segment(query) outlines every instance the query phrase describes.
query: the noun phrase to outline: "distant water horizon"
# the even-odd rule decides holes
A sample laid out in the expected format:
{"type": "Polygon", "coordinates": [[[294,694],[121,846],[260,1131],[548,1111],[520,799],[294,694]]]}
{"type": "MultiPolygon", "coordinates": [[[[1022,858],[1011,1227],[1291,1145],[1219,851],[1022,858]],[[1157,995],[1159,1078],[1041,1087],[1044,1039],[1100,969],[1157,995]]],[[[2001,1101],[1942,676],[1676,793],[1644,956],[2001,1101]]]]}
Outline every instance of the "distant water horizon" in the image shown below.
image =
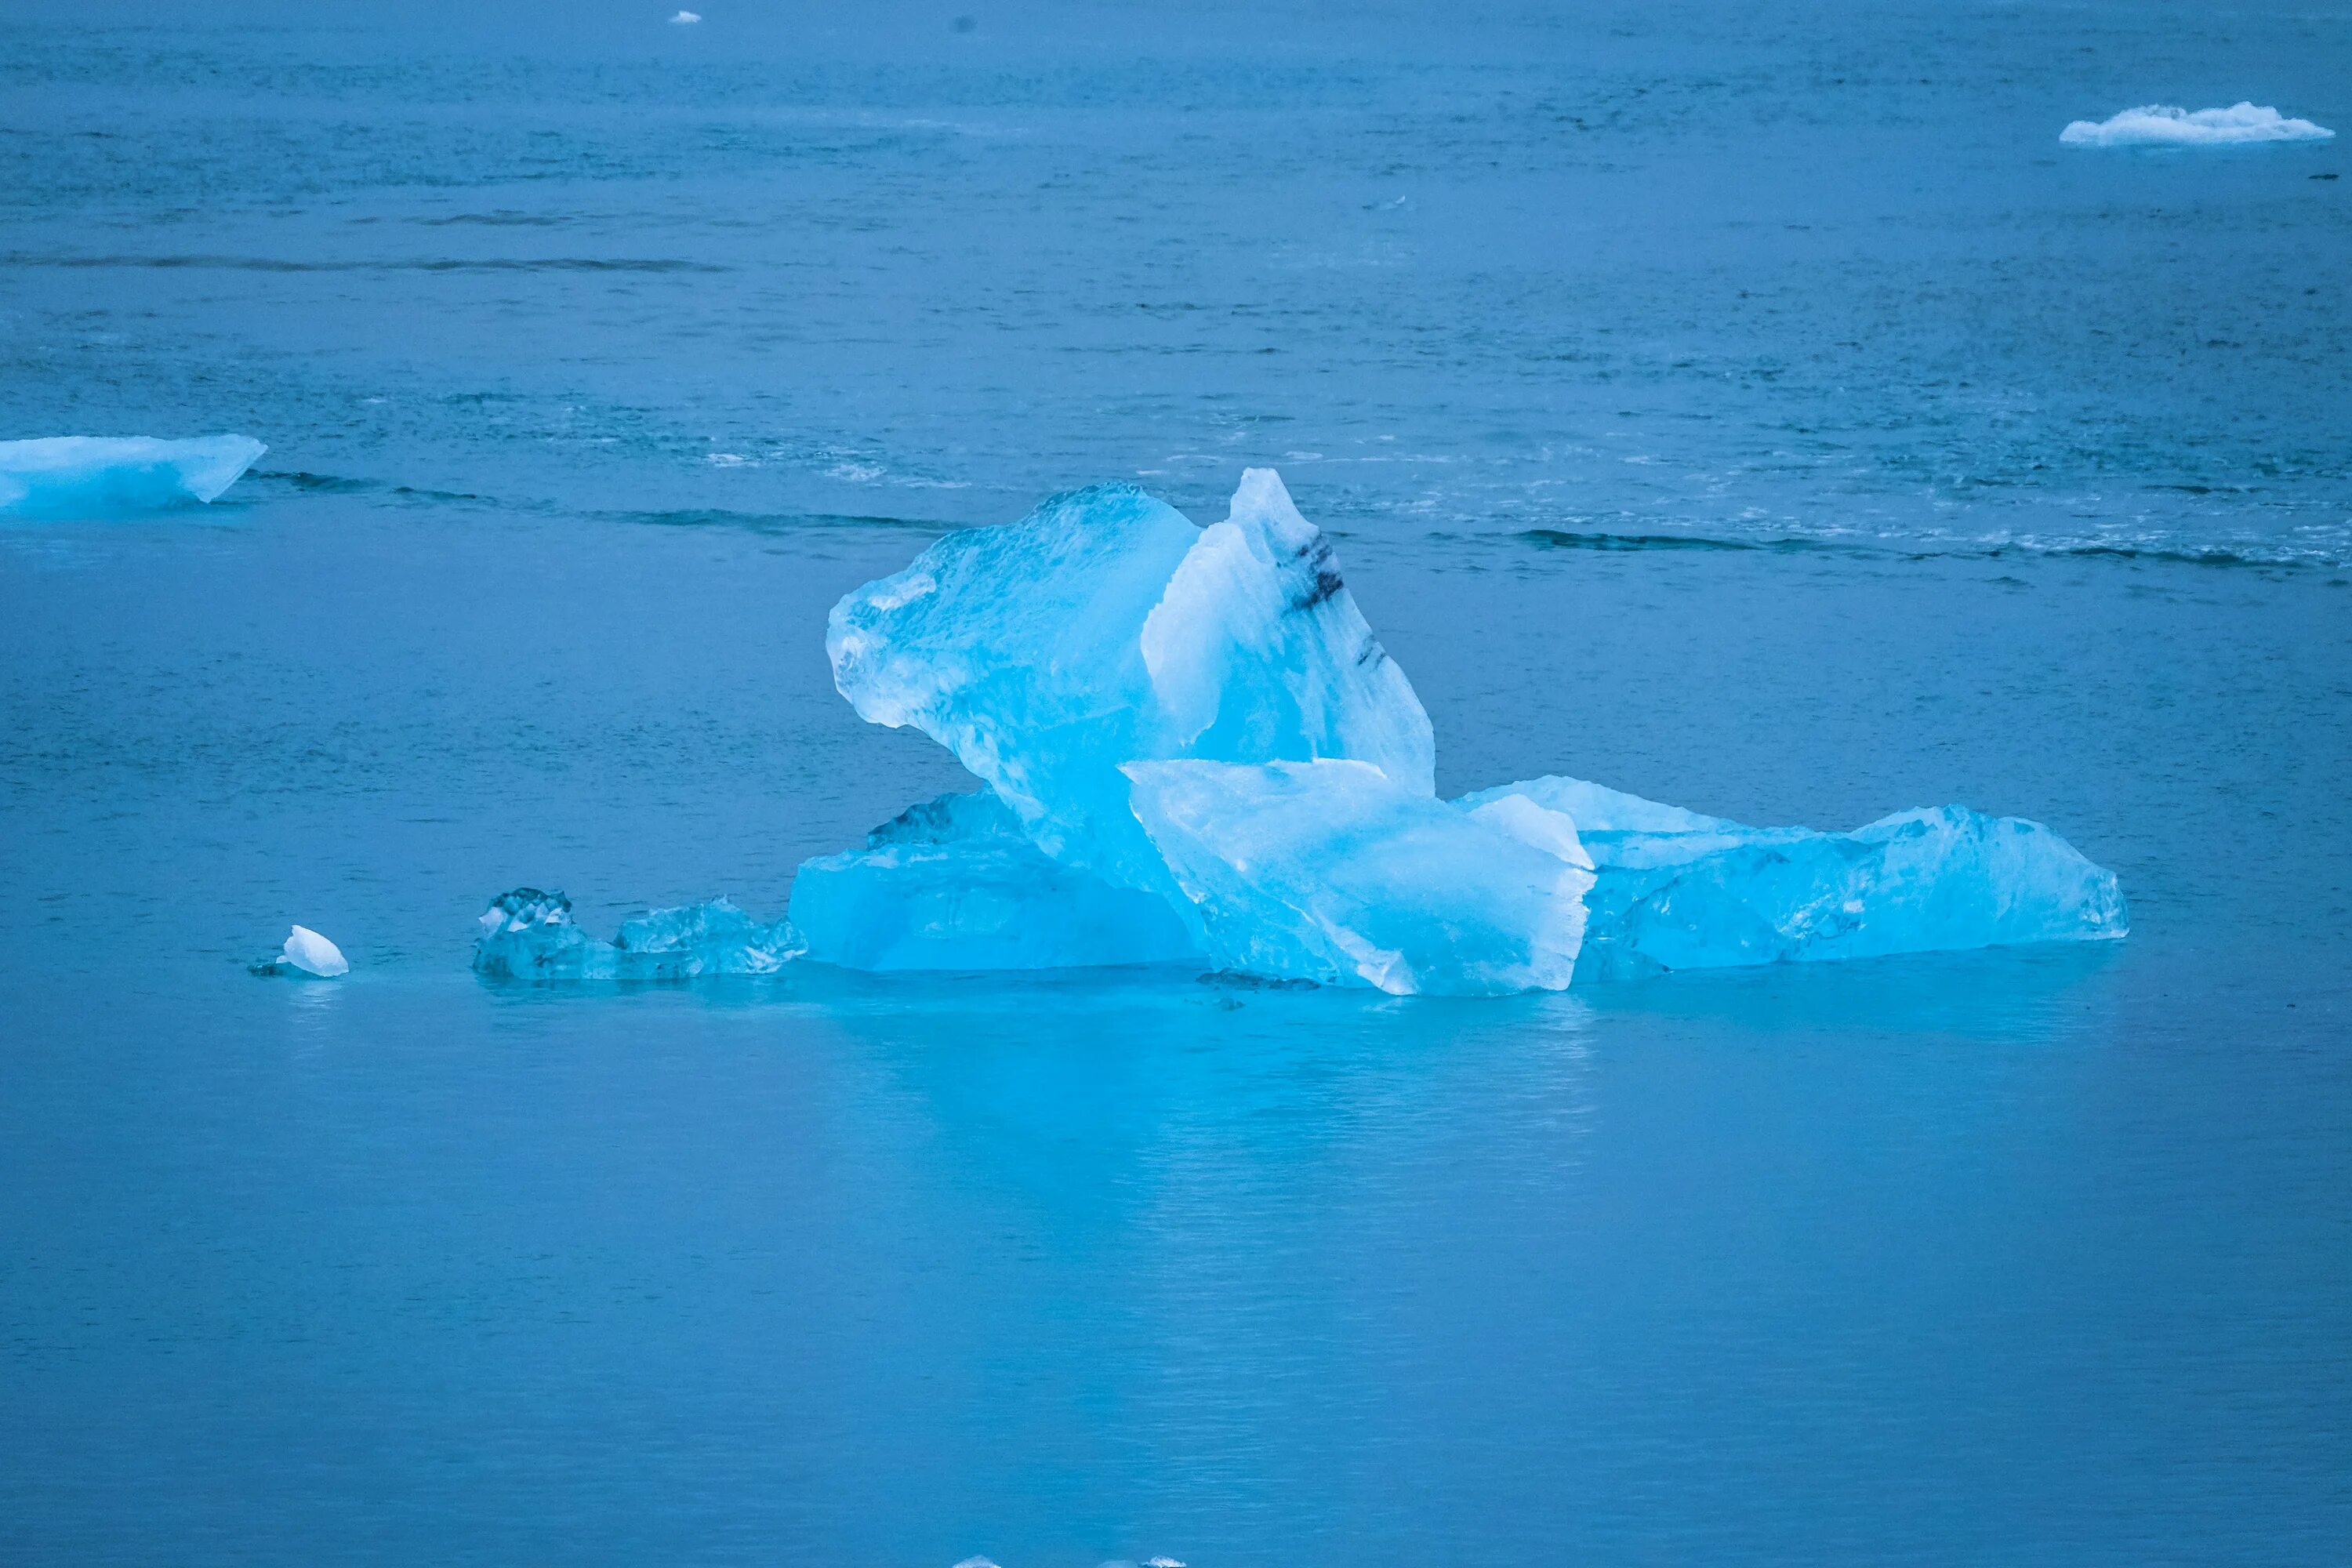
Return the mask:
{"type": "Polygon", "coordinates": [[[1055,489],[1132,479],[1192,509],[1214,505],[1242,465],[1276,465],[1333,528],[1841,540],[1937,548],[2122,549],[2340,567],[2352,558],[2352,332],[2332,287],[2351,219],[2341,142],[2089,151],[2058,144],[2061,127],[2137,102],[2259,102],[2347,123],[2337,32],[2320,14],[2240,21],[2218,54],[2186,11],[1802,7],[1730,22],[1708,6],[1497,14],[1459,29],[1408,7],[1359,29],[1308,11],[1208,13],[1194,21],[1045,8],[877,21],[848,9],[727,13],[679,28],[649,7],[603,5],[551,36],[520,5],[454,15],[227,9],[194,26],[127,5],[67,26],[16,17],[8,36],[0,435],[251,433],[274,447],[259,483],[478,497],[502,507],[1005,522],[1055,489]]]}

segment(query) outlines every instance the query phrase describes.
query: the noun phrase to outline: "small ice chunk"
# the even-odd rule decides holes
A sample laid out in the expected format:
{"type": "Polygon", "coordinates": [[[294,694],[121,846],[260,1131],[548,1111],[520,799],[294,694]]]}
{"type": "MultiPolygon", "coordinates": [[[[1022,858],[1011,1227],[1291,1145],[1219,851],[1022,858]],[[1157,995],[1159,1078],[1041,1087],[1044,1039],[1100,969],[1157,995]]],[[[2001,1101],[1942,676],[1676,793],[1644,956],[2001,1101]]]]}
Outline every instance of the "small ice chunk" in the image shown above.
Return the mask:
{"type": "Polygon", "coordinates": [[[2063,144],[2103,147],[2134,145],[2204,146],[2276,142],[2322,141],[2332,139],[2336,132],[2307,120],[2282,116],[2276,108],[2241,101],[2233,106],[2189,111],[2177,106],[2151,104],[2126,110],[2103,121],[2075,121],[2067,125],[2059,137],[2063,144]]]}
{"type": "Polygon", "coordinates": [[[2018,818],[1993,818],[1958,805],[1897,812],[1848,834],[1756,827],[1660,805],[1584,781],[1549,776],[1465,795],[1461,804],[1481,809],[1516,797],[1571,816],[1596,868],[1578,979],[1625,978],[1672,970],[1845,958],[2054,941],[2121,938],[2128,931],[2126,908],[2116,879],[2042,825],[2018,818]]]}
{"type": "Polygon", "coordinates": [[[1229,970],[1266,976],[1373,986],[1393,994],[1494,994],[1568,986],[1574,970],[1592,875],[1570,820],[1528,799],[1500,801],[1469,811],[1435,800],[1363,762],[1331,760],[1239,765],[1190,760],[1129,763],[1135,814],[1202,915],[1212,959],[1229,970]]]}
{"type": "Polygon", "coordinates": [[[950,533],[905,570],[851,592],[833,610],[826,640],[838,689],[869,722],[923,729],[994,791],[1045,855],[1116,884],[1176,897],[1166,869],[1130,812],[1123,763],[1182,758],[1243,763],[1344,758],[1374,765],[1407,791],[1433,796],[1434,745],[1426,712],[1348,594],[1328,541],[1298,514],[1272,469],[1245,471],[1226,521],[1201,530],[1171,507],[1129,485],[1105,486],[1053,498],[1019,524],[950,533]]]}
{"type": "Polygon", "coordinates": [[[335,943],[317,931],[298,924],[292,926],[279,955],[281,963],[301,972],[317,977],[331,978],[348,973],[350,965],[335,943]]]}
{"type": "Polygon", "coordinates": [[[1092,873],[1051,860],[1024,835],[1010,811],[992,793],[954,794],[916,805],[870,834],[864,847],[803,862],[795,876],[790,913],[814,960],[861,970],[972,971],[1199,962],[1202,952],[1176,910],[1156,893],[1115,886],[1092,873]]]}
{"type": "Polygon", "coordinates": [[[727,900],[646,912],[625,921],[611,943],[591,937],[572,921],[566,895],[521,887],[496,899],[481,917],[473,963],[477,971],[492,976],[542,980],[674,980],[703,976],[773,974],[803,950],[789,921],[761,925],[727,900]]]}
{"type": "Polygon", "coordinates": [[[686,26],[698,23],[703,19],[699,14],[681,9],[668,19],[672,25],[686,26]]]}
{"type": "Polygon", "coordinates": [[[65,437],[0,442],[0,516],[36,518],[96,518],[143,512],[215,500],[268,449],[262,443],[242,436],[231,435],[183,440],[130,437],[65,437]]]}

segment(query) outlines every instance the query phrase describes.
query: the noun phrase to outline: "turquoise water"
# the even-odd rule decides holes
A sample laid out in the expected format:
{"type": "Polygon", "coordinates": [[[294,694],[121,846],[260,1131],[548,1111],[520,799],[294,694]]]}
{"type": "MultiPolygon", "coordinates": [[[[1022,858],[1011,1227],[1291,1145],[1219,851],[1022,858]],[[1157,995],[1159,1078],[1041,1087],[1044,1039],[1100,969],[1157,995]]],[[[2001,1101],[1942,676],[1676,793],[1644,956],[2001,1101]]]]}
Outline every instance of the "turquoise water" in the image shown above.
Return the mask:
{"type": "Polygon", "coordinates": [[[2142,101],[2263,102],[2346,129],[2347,16],[2105,6],[1133,16],[1094,11],[723,14],[687,29],[631,9],[270,12],[6,18],[0,83],[0,434],[248,432],[271,445],[257,472],[202,514],[0,530],[0,1559],[16,1563],[1055,1562],[2302,1563],[2352,1546],[2351,840],[2339,799],[2352,758],[2347,191],[2341,142],[2181,156],[2061,150],[2058,128],[2142,101]],[[772,917],[796,866],[959,779],[937,747],[856,721],[824,664],[825,609],[950,526],[1010,520],[1066,484],[1136,477],[1206,519],[1247,462],[1278,466],[1433,715],[1445,793],[1558,770],[1738,819],[1837,826],[1945,799],[2047,821],[2124,880],[2129,942],[1681,977],[1502,1002],[1409,1001],[1150,974],[880,981],[837,974],[583,992],[484,983],[466,968],[474,915],[518,881],[566,889],[589,923],[719,893],[772,917]],[[333,935],[355,966],[333,985],[249,977],[294,920],[333,935]]]}

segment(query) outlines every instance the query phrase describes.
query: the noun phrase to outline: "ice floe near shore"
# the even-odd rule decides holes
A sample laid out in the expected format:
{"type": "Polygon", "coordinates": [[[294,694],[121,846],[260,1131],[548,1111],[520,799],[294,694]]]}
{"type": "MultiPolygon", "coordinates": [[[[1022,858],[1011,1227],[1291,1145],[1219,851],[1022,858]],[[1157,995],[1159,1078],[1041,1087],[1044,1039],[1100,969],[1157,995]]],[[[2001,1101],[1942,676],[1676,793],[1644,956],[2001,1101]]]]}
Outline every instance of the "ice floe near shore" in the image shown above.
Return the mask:
{"type": "Polygon", "coordinates": [[[2282,116],[2275,108],[2242,101],[2232,106],[2190,111],[2179,107],[2153,104],[2125,110],[2103,121],[2075,121],[2066,126],[2058,139],[2064,144],[2088,146],[2217,146],[2262,142],[2326,141],[2336,133],[2307,120],[2282,116]]]}
{"type": "Polygon", "coordinates": [[[1328,542],[1300,516],[1272,470],[1248,471],[1225,521],[1203,529],[1131,486],[1056,496],[1019,525],[950,534],[903,571],[851,592],[833,611],[826,641],[839,690],[871,722],[919,728],[952,751],[985,788],[911,806],[852,849],[806,861],[796,875],[790,921],[762,927],[725,901],[636,917],[608,944],[580,932],[562,897],[518,889],[485,913],[475,963],[487,973],[569,980],[775,973],[794,957],[869,971],[1034,969],[1169,963],[1404,994],[1495,994],[1679,970],[2125,935],[2126,912],[2115,879],[2039,824],[1949,806],[1900,812],[1845,834],[1747,826],[1557,775],[1439,800],[1427,713],[1353,603],[1328,542]]]}
{"type": "Polygon", "coordinates": [[[0,442],[0,516],[33,518],[104,518],[214,501],[267,450],[265,444],[242,436],[228,435],[181,440],[138,437],[64,437],[0,442]]]}

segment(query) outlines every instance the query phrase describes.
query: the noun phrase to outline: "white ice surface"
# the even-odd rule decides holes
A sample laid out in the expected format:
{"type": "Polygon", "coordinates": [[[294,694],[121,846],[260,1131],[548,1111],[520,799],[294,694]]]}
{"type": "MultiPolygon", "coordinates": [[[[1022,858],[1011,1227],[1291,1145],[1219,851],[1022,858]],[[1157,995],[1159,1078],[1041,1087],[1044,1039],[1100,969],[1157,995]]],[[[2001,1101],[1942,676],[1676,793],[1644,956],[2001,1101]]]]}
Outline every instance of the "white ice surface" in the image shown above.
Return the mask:
{"type": "Polygon", "coordinates": [[[320,977],[331,978],[345,974],[351,966],[335,943],[317,931],[298,924],[291,927],[281,953],[283,962],[305,973],[320,977]]]}
{"type": "Polygon", "coordinates": [[[2109,147],[2136,145],[2208,146],[2276,142],[2325,141],[2336,133],[2307,120],[2284,117],[2275,108],[2242,101],[2232,106],[2189,111],[2177,106],[2153,104],[2125,110],[2103,121],[2075,121],[2061,132],[2060,142],[2072,145],[2109,147]]]}

